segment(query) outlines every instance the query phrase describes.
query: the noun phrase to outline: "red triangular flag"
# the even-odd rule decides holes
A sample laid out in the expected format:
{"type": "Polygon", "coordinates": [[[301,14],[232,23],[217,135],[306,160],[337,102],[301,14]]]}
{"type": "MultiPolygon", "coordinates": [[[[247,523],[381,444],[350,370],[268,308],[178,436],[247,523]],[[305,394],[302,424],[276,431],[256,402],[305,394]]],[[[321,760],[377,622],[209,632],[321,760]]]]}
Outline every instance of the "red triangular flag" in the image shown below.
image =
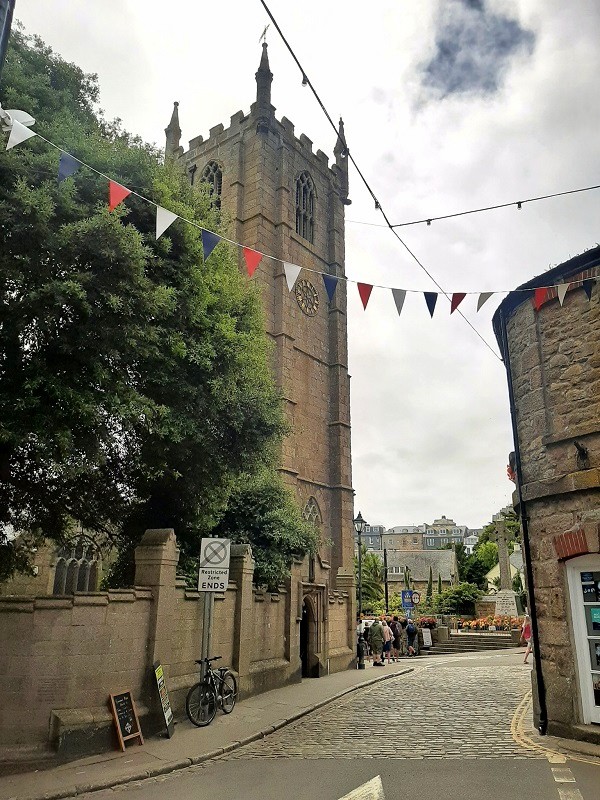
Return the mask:
{"type": "Polygon", "coordinates": [[[357,283],[358,289],[364,309],[366,310],[367,305],[373,288],[373,285],[362,283],[357,283]]]}
{"type": "Polygon", "coordinates": [[[466,297],[466,293],[453,293],[451,301],[451,309],[450,313],[452,314],[464,299],[466,297]]]}
{"type": "Polygon", "coordinates": [[[262,258],[262,254],[258,252],[247,247],[243,247],[243,252],[246,263],[248,275],[251,279],[255,271],[262,258]]]}
{"type": "Polygon", "coordinates": [[[129,189],[109,179],[109,211],[113,210],[132,192],[129,189]]]}
{"type": "Polygon", "coordinates": [[[539,311],[540,307],[544,304],[547,298],[548,291],[547,287],[536,288],[535,291],[533,301],[534,310],[539,311]]]}

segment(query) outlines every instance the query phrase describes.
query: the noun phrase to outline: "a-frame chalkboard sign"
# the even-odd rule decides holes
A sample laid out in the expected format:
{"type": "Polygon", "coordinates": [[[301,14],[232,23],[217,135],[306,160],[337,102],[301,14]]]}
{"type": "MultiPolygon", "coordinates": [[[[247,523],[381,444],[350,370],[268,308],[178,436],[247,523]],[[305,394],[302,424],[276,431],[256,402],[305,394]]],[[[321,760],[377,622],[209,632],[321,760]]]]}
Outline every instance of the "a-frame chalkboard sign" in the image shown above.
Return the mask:
{"type": "Polygon", "coordinates": [[[126,741],[138,738],[140,745],[143,745],[144,741],[135,704],[130,691],[117,694],[110,694],[110,703],[113,716],[121,749],[125,752],[126,746],[126,741]]]}

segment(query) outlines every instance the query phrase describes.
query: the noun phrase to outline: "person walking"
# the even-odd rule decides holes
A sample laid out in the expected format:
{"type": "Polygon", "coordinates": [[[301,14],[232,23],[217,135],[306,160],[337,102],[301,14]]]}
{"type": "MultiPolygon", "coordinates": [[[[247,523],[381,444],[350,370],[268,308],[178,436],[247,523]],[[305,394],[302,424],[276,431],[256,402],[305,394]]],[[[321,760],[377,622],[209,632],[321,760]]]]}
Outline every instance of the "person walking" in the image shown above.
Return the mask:
{"type": "Polygon", "coordinates": [[[525,614],[524,622],[523,623],[521,633],[521,638],[522,642],[527,644],[525,653],[524,664],[529,664],[528,659],[529,655],[532,651],[532,635],[531,620],[529,614],[525,614]]]}
{"type": "Polygon", "coordinates": [[[369,642],[373,656],[373,666],[384,666],[382,659],[382,654],[384,642],[384,637],[383,626],[379,620],[375,620],[371,625],[369,631],[369,642]]]}
{"type": "Polygon", "coordinates": [[[406,629],[407,627],[407,618],[404,617],[400,622],[401,632],[400,631],[401,645],[400,649],[401,653],[401,656],[404,657],[408,655],[408,645],[406,629]]]}
{"type": "Polygon", "coordinates": [[[395,663],[399,659],[401,647],[401,628],[398,617],[395,614],[390,625],[390,629],[393,635],[392,648],[392,659],[395,663]]]}
{"type": "Polygon", "coordinates": [[[407,638],[408,653],[409,657],[412,656],[416,656],[418,653],[418,646],[417,642],[418,630],[416,625],[412,619],[408,617],[406,630],[407,638]]]}
{"type": "Polygon", "coordinates": [[[388,665],[390,664],[391,652],[393,639],[393,635],[389,625],[388,624],[386,619],[382,619],[382,623],[384,639],[382,659],[383,661],[387,655],[387,661],[388,665]]]}

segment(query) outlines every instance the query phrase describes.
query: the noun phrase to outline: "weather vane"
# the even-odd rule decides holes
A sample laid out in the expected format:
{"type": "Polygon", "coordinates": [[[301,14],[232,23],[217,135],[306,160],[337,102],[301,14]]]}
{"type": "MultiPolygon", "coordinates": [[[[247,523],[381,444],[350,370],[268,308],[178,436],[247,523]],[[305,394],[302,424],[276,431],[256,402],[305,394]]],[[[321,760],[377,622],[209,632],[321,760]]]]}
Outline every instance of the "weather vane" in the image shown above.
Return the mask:
{"type": "Polygon", "coordinates": [[[270,26],[270,23],[266,25],[259,39],[259,42],[266,42],[266,37],[267,31],[270,26]]]}

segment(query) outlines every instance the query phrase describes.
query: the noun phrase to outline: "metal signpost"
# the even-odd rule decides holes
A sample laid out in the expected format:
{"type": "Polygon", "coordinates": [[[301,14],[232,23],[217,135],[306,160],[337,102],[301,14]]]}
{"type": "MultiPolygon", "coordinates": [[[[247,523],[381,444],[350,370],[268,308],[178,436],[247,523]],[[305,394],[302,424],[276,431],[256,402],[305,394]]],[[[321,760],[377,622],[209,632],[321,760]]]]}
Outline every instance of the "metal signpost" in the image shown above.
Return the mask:
{"type": "Polygon", "coordinates": [[[413,590],[402,590],[401,594],[402,600],[402,605],[403,609],[407,610],[411,610],[414,608],[413,599],[413,590]]]}
{"type": "MultiPolygon", "coordinates": [[[[226,591],[229,578],[230,550],[231,543],[230,539],[208,538],[202,538],[201,543],[198,584],[198,591],[204,593],[203,619],[201,650],[201,658],[206,660],[210,655],[212,626],[213,618],[214,591],[226,591]]],[[[204,663],[201,668],[204,672],[204,663]]]]}

